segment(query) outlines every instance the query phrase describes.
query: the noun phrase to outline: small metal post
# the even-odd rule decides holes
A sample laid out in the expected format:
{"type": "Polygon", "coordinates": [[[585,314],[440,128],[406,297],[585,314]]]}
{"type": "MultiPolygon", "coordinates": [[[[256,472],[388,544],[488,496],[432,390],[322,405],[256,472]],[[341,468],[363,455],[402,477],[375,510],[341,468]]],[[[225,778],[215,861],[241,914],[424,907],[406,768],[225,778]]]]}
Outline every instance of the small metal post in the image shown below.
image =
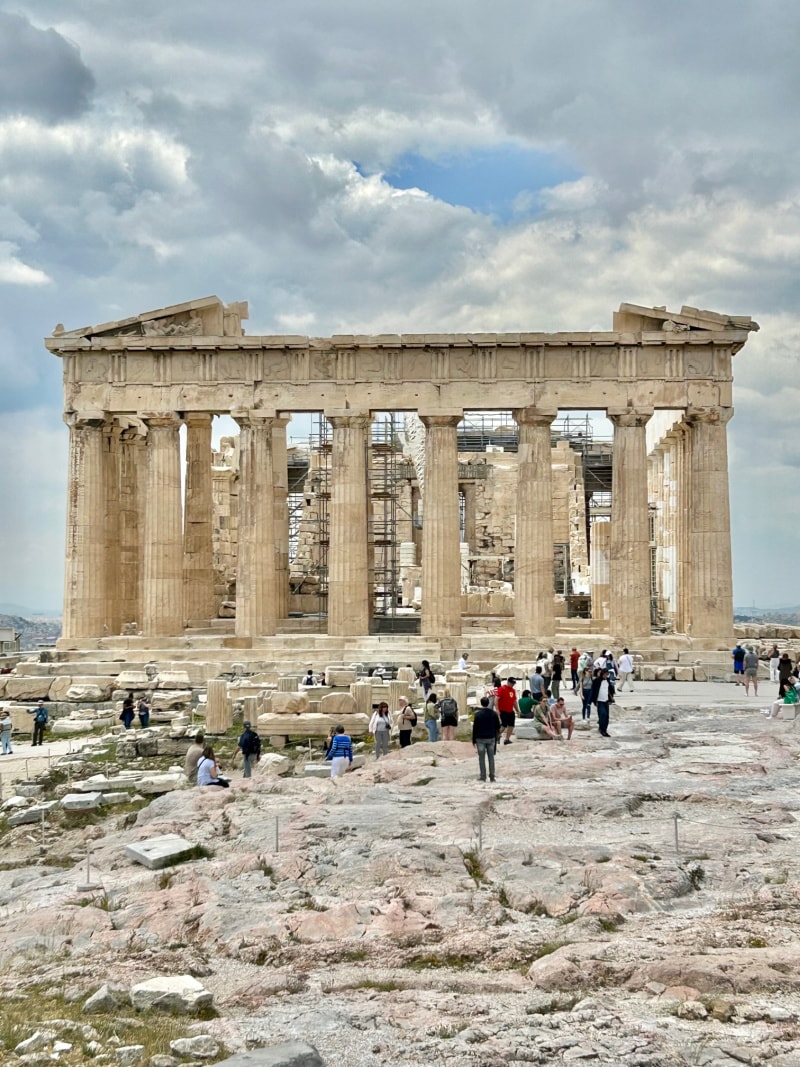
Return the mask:
{"type": "Polygon", "coordinates": [[[43,809],[40,814],[41,841],[40,846],[40,852],[43,856],[46,852],[45,831],[45,813],[43,809]]]}
{"type": "Polygon", "coordinates": [[[675,848],[676,854],[680,853],[679,839],[678,828],[678,822],[681,817],[677,811],[673,813],[674,826],[674,830],[675,848]]]}
{"type": "Polygon", "coordinates": [[[277,815],[275,818],[275,852],[277,853],[279,850],[279,819],[277,815]]]}

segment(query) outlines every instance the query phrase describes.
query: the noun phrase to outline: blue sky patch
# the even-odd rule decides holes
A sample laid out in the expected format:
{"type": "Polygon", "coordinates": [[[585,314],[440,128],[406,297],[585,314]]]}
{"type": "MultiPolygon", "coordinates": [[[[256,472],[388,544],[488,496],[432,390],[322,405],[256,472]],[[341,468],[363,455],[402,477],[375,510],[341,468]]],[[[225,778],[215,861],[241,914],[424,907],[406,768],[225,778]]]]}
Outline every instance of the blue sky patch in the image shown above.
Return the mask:
{"type": "Polygon", "coordinates": [[[405,154],[398,159],[392,169],[384,174],[385,181],[400,189],[418,188],[441,200],[454,205],[465,206],[479,213],[493,215],[505,221],[517,216],[536,214],[539,209],[538,191],[580,177],[580,173],[550,154],[514,145],[506,145],[498,148],[481,149],[430,159],[414,153],[405,154]]]}

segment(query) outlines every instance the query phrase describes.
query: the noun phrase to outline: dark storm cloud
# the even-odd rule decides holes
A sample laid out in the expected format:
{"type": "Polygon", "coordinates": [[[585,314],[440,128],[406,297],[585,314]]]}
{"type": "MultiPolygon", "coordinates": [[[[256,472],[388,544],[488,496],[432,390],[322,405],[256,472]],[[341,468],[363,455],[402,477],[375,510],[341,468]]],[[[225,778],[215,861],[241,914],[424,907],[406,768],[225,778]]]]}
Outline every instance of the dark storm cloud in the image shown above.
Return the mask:
{"type": "Polygon", "coordinates": [[[28,115],[50,122],[73,118],[86,110],[94,87],[94,76],[82,61],[78,48],[52,29],[38,29],[20,15],[0,12],[0,115],[28,115]]]}

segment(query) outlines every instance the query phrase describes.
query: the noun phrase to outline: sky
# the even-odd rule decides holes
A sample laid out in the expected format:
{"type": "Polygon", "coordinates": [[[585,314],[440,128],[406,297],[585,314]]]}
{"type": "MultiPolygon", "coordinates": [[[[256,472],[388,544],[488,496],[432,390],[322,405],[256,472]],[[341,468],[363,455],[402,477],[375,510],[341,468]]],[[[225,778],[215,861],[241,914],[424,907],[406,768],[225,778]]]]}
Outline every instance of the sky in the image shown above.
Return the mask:
{"type": "Polygon", "coordinates": [[[41,342],[59,321],[69,330],[208,295],[250,302],[249,334],[605,330],[621,301],[751,315],[762,327],[734,359],[734,418],[729,425],[734,591],[736,605],[797,604],[796,559],[800,522],[797,352],[800,344],[800,13],[796,0],[676,0],[657,9],[641,0],[406,0],[402,5],[378,0],[169,0],[0,0],[0,550],[0,600],[40,610],[61,608],[67,457],[59,362],[41,342]]]}

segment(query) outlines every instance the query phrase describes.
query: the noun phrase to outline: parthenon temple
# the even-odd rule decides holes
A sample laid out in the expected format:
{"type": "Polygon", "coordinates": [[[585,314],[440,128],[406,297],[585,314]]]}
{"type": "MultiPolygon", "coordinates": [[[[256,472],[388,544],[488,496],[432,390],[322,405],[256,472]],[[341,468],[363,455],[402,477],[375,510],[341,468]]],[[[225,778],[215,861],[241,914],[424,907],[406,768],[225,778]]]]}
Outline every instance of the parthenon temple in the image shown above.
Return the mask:
{"type": "Polygon", "coordinates": [[[458,648],[480,633],[503,633],[515,648],[589,634],[646,648],[668,637],[698,648],[726,647],[734,631],[726,426],[732,414],[732,358],[758,326],[748,317],[622,304],[608,332],[339,335],[326,338],[245,335],[248,306],[208,297],[102,325],[67,331],[59,324],[45,344],[63,363],[65,415],[70,435],[63,649],[81,649],[107,642],[174,642],[211,637],[230,648],[265,648],[289,635],[315,631],[335,640],[404,633],[458,648]],[[212,447],[213,420],[229,415],[239,427],[212,447]],[[305,444],[287,435],[300,426],[305,444]]]}

